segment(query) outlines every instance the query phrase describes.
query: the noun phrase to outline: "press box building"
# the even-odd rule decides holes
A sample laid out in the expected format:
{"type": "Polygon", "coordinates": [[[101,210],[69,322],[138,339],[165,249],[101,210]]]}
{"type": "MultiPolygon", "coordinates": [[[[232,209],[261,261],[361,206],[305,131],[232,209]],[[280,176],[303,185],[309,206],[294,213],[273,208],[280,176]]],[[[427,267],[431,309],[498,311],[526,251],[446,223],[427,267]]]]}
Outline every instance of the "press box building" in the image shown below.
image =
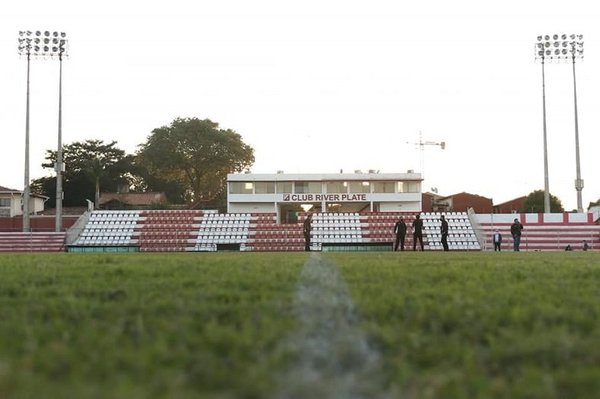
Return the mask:
{"type": "Polygon", "coordinates": [[[421,174],[410,171],[403,173],[378,173],[371,171],[367,173],[357,171],[353,173],[321,174],[258,174],[248,173],[228,175],[228,187],[227,204],[229,213],[275,213],[279,222],[293,221],[296,212],[310,210],[316,212],[421,212],[421,174]]]}

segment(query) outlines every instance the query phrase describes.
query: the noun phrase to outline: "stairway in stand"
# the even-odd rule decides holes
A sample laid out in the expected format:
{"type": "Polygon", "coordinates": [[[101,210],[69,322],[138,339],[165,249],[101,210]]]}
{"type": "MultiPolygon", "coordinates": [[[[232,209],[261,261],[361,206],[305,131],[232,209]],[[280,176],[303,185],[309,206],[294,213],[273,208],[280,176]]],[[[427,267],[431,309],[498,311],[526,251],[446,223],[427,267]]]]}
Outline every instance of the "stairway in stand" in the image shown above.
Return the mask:
{"type": "Polygon", "coordinates": [[[0,232],[0,252],[64,252],[65,232],[0,232]]]}

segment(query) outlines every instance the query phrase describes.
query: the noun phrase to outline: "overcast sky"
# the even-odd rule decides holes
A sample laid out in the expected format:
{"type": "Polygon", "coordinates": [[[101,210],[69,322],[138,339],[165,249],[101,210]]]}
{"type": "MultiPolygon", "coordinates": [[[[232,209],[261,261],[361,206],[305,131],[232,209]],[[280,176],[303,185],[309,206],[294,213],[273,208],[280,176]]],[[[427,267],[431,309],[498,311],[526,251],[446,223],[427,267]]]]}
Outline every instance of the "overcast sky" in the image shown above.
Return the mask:
{"type": "MultiPolygon", "coordinates": [[[[424,192],[435,186],[441,194],[448,195],[464,191],[492,198],[497,204],[544,187],[541,64],[534,60],[534,44],[539,34],[576,33],[585,35],[585,60],[576,65],[582,176],[585,181],[583,206],[600,198],[597,98],[600,86],[600,16],[592,1],[388,1],[318,0],[120,1],[106,0],[102,2],[29,0],[22,2],[4,2],[0,9],[0,123],[1,132],[0,185],[23,190],[26,87],[26,60],[17,54],[18,30],[65,30],[69,40],[69,58],[63,62],[63,143],[89,139],[116,140],[121,148],[132,154],[155,128],[170,124],[175,117],[208,118],[236,132],[255,149],[254,173],[331,173],[373,169],[386,172],[424,171],[424,192]],[[446,143],[445,151],[436,145],[416,146],[421,131],[423,142],[446,143]]],[[[568,210],[576,208],[574,181],[576,175],[573,82],[571,63],[546,64],[546,76],[550,190],[568,210]]],[[[40,167],[47,149],[57,149],[59,61],[47,59],[31,62],[31,179],[53,173],[40,167]]]]}

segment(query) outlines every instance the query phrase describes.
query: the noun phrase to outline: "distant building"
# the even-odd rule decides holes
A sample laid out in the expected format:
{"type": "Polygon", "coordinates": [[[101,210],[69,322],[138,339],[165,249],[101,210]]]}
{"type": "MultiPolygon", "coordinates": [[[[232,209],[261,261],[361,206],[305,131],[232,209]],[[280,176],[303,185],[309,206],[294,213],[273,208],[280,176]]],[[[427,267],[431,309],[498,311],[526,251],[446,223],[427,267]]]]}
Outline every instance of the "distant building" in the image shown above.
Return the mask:
{"type": "Polygon", "coordinates": [[[108,210],[113,209],[117,210],[130,209],[147,209],[155,206],[166,205],[168,201],[165,193],[152,192],[140,193],[135,193],[128,192],[124,193],[101,193],[99,201],[99,208],[108,210]]]}
{"type": "Polygon", "coordinates": [[[477,213],[492,213],[493,207],[493,203],[491,198],[484,197],[479,195],[463,192],[447,196],[441,196],[434,193],[423,193],[423,211],[428,212],[466,212],[470,207],[477,213]]]}
{"type": "MultiPolygon", "coordinates": [[[[0,217],[14,217],[23,215],[23,192],[21,191],[0,186],[0,217]]],[[[44,204],[50,198],[37,194],[33,193],[30,195],[29,210],[29,214],[37,214],[44,211],[44,204]]]]}
{"type": "Polygon", "coordinates": [[[514,213],[525,213],[525,204],[526,196],[522,196],[508,201],[500,204],[494,205],[493,213],[503,214],[514,213]]]}
{"type": "Polygon", "coordinates": [[[445,196],[430,192],[422,193],[422,212],[445,212],[448,204],[444,202],[445,196]]]}

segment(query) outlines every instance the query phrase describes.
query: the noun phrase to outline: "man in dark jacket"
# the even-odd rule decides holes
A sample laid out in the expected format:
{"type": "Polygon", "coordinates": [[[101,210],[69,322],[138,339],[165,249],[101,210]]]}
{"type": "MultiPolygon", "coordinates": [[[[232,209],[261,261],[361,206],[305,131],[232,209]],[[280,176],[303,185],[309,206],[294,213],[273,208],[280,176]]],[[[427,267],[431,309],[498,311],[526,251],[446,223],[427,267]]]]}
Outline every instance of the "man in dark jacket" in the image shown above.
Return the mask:
{"type": "Polygon", "coordinates": [[[305,220],[304,221],[303,225],[303,229],[305,244],[305,251],[310,251],[312,224],[311,226],[312,220],[312,213],[309,213],[305,220]]]}
{"type": "Polygon", "coordinates": [[[416,249],[417,241],[418,240],[420,244],[421,250],[422,252],[424,249],[422,231],[423,226],[423,222],[420,218],[420,215],[417,214],[414,221],[413,222],[412,226],[413,230],[413,251],[417,250],[416,249]]]}
{"type": "Polygon", "coordinates": [[[400,245],[401,251],[404,251],[405,239],[407,227],[402,216],[394,226],[394,232],[396,236],[394,248],[394,252],[398,250],[399,243],[400,245]]]}
{"type": "Polygon", "coordinates": [[[442,215],[441,218],[441,231],[440,229],[441,235],[441,241],[443,248],[444,251],[449,251],[448,242],[447,244],[448,233],[449,227],[444,215],[442,215]]]}
{"type": "Polygon", "coordinates": [[[521,231],[523,230],[523,226],[519,221],[517,218],[515,218],[510,230],[513,238],[513,243],[514,251],[519,251],[520,242],[521,238],[521,231]]]}

